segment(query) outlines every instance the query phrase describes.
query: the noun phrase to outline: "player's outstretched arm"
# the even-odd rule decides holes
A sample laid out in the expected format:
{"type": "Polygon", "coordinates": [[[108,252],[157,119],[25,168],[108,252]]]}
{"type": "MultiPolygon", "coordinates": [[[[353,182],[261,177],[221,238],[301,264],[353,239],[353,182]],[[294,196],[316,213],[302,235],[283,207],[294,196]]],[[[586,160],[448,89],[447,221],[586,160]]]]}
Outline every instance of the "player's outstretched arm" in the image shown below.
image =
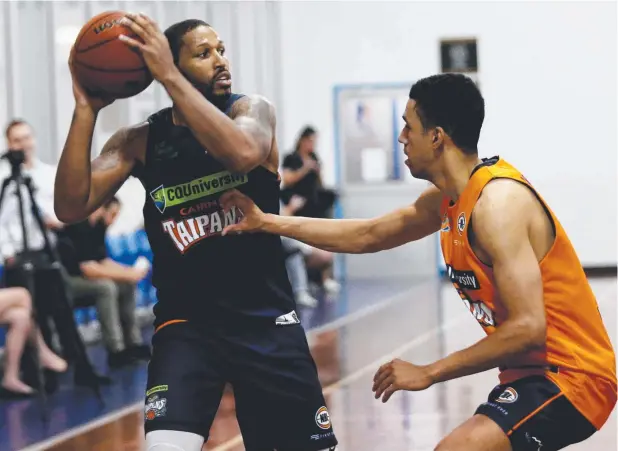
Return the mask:
{"type": "Polygon", "coordinates": [[[490,259],[497,289],[507,311],[506,319],[496,326],[495,331],[470,347],[454,353],[430,365],[419,366],[396,359],[380,367],[374,379],[375,398],[382,396],[385,403],[397,390],[422,390],[437,382],[441,382],[466,376],[509,364],[516,357],[529,350],[544,347],[546,335],[546,325],[541,274],[537,258],[532,246],[529,235],[532,219],[538,210],[534,194],[525,186],[510,180],[497,180],[488,184],[473,211],[472,220],[474,235],[481,248],[490,259]]]}
{"type": "Polygon", "coordinates": [[[226,210],[236,206],[243,212],[244,218],[240,223],[226,227],[222,234],[242,232],[253,232],[257,231],[290,237],[304,242],[318,248],[339,253],[371,253],[393,248],[411,241],[417,240],[439,230],[441,222],[439,212],[441,193],[435,188],[430,188],[421,195],[414,204],[374,219],[319,219],[300,217],[294,217],[265,214],[246,196],[235,190],[227,192],[220,199],[221,204],[226,210]]]}
{"type": "Polygon", "coordinates": [[[153,20],[143,14],[128,14],[123,23],[132,29],[144,42],[123,36],[120,38],[130,46],[140,51],[154,78],[160,82],[168,93],[196,138],[209,153],[231,171],[239,173],[246,173],[265,162],[271,151],[274,129],[274,113],[272,105],[260,96],[245,97],[237,101],[232,112],[233,119],[222,112],[205,98],[185,77],[175,65],[167,39],[153,20]]]}

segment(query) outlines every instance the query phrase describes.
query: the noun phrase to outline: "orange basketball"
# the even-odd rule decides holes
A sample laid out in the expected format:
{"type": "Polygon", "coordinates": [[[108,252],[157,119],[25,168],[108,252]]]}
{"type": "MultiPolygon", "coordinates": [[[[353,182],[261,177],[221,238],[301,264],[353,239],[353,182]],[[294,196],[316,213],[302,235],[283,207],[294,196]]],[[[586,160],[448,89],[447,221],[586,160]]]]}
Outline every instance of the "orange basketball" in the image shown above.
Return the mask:
{"type": "Polygon", "coordinates": [[[121,11],[108,11],[92,18],[83,26],[75,42],[74,67],[75,73],[79,82],[89,93],[96,94],[110,95],[119,98],[125,98],[133,96],[145,90],[152,82],[152,77],[141,55],[119,39],[119,35],[123,34],[134,39],[139,39],[131,29],[118,23],[126,14],[121,11]]]}

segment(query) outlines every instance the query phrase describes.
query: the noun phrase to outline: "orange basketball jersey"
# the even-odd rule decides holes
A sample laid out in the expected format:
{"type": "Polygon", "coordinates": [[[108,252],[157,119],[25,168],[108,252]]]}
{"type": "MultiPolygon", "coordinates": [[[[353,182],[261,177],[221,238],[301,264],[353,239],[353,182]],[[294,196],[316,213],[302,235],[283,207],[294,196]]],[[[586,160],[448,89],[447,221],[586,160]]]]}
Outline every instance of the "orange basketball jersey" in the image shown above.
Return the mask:
{"type": "Polygon", "coordinates": [[[547,327],[545,350],[530,352],[500,370],[500,382],[506,384],[520,378],[534,374],[543,374],[555,383],[574,406],[598,429],[604,424],[616,403],[617,394],[615,354],[601,317],[596,300],[577,255],[563,228],[551,210],[521,173],[502,159],[489,159],[477,167],[460,197],[455,204],[445,197],[442,206],[441,246],[450,279],[466,305],[488,335],[505,320],[506,312],[495,286],[491,268],[481,262],[474,253],[468,240],[468,228],[473,209],[484,187],[492,180],[498,178],[512,179],[529,187],[544,206],[555,226],[555,242],[539,264],[542,276],[547,327]]]}

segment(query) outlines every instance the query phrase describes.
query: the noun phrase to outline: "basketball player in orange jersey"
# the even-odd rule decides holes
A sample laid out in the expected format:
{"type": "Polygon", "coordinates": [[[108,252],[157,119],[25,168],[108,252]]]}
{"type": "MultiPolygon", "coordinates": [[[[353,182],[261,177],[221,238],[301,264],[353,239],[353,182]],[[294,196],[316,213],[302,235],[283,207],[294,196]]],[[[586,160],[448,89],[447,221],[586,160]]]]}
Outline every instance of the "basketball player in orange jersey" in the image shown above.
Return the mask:
{"type": "Polygon", "coordinates": [[[460,74],[443,74],[422,79],[412,86],[403,119],[406,123],[399,137],[408,158],[406,162],[413,176],[433,183],[412,205],[381,217],[367,220],[331,220],[276,216],[262,213],[249,199],[237,192],[227,193],[222,200],[224,207],[238,206],[246,216],[240,224],[228,226],[224,233],[258,230],[294,238],[323,249],[343,253],[368,253],[386,250],[439,232],[443,254],[451,281],[487,336],[476,344],[423,367],[397,359],[382,365],[374,376],[374,394],[385,402],[398,390],[422,391],[434,384],[499,367],[501,383],[490,392],[488,400],[477,409],[475,415],[445,437],[435,448],[441,451],[557,450],[588,438],[605,423],[616,403],[616,359],[593,293],[573,247],[554,213],[520,172],[500,157],[479,159],[477,145],[484,117],[484,101],[474,82],[460,74]]]}

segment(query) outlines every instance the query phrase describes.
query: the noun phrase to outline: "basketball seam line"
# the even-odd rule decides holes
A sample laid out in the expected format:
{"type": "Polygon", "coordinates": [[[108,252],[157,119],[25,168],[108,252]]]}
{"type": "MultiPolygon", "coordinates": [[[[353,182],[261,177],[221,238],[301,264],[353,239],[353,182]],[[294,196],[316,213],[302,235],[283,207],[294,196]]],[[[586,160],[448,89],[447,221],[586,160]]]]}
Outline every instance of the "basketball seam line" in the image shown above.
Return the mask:
{"type": "Polygon", "coordinates": [[[107,69],[95,67],[76,60],[75,59],[74,64],[81,66],[94,71],[110,73],[118,73],[137,72],[145,70],[148,70],[147,66],[142,66],[138,68],[130,69],[107,69]]]}
{"type": "MultiPolygon", "coordinates": [[[[82,31],[84,32],[79,34],[76,42],[75,43],[74,48],[75,46],[76,52],[79,45],[79,44],[89,30],[88,28],[82,31]]],[[[118,11],[113,11],[100,18],[97,22],[97,23],[102,20],[106,19],[108,17],[118,13],[118,11]]]]}
{"type": "MultiPolygon", "coordinates": [[[[80,49],[76,48],[76,54],[80,54],[85,53],[91,50],[99,47],[103,45],[118,39],[118,37],[116,36],[109,39],[103,40],[105,41],[100,41],[84,49],[78,50],[80,49]]],[[[135,34],[130,34],[132,35],[125,35],[132,38],[139,37],[135,34]]]]}

